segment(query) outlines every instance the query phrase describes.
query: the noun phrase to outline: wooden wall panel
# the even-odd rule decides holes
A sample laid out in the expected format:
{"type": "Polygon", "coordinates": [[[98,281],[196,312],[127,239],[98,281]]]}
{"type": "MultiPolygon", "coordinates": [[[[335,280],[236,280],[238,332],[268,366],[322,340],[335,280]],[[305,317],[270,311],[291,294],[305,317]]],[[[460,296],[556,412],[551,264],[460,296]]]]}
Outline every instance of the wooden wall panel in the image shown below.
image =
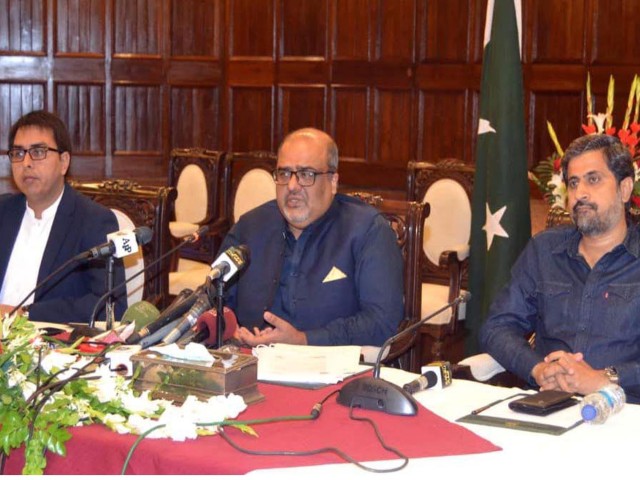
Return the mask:
{"type": "Polygon", "coordinates": [[[229,14],[229,52],[231,57],[272,57],[275,52],[274,32],[275,20],[275,5],[273,0],[228,0],[229,14]]]}
{"type": "Polygon", "coordinates": [[[419,100],[420,112],[420,121],[417,157],[424,160],[434,162],[438,159],[450,157],[456,158],[466,162],[469,157],[467,153],[471,148],[468,144],[469,136],[469,130],[473,129],[468,113],[472,99],[468,91],[421,91],[419,100]]]}
{"type": "Polygon", "coordinates": [[[161,11],[162,5],[162,0],[115,0],[114,45],[114,54],[130,54],[159,55],[161,47],[162,19],[161,11]]]}
{"type": "Polygon", "coordinates": [[[371,106],[369,89],[365,87],[336,86],[332,89],[331,100],[331,132],[338,146],[341,155],[352,158],[369,158],[370,128],[369,122],[371,106]]]}
{"type": "Polygon", "coordinates": [[[376,111],[373,138],[374,145],[372,155],[373,161],[391,165],[406,165],[408,159],[415,158],[415,152],[412,146],[413,129],[412,114],[414,98],[411,91],[379,89],[374,94],[375,109],[376,111]]]}
{"type": "Polygon", "coordinates": [[[418,13],[419,47],[419,60],[423,62],[446,63],[464,63],[470,59],[472,52],[471,48],[475,31],[473,27],[474,13],[474,0],[434,0],[421,4],[424,8],[418,13]],[[456,41],[450,41],[454,37],[456,41]]]}
{"type": "Polygon", "coordinates": [[[328,15],[327,0],[282,0],[282,15],[281,58],[290,56],[297,57],[326,57],[326,41],[328,22],[328,15]]]}
{"type": "Polygon", "coordinates": [[[346,59],[367,61],[371,59],[373,33],[375,29],[375,0],[332,0],[331,8],[333,25],[330,31],[333,33],[332,46],[332,55],[334,60],[346,59]]]}
{"type": "Polygon", "coordinates": [[[273,141],[273,124],[274,120],[272,114],[274,105],[273,98],[274,93],[272,88],[267,87],[263,88],[235,87],[230,92],[231,113],[230,136],[228,144],[229,151],[240,151],[259,150],[274,151],[276,147],[273,141]]]}
{"type": "Polygon", "coordinates": [[[418,0],[380,0],[380,9],[378,13],[378,33],[376,45],[376,58],[384,60],[400,60],[408,62],[412,62],[414,58],[415,50],[416,7],[418,0]]]}
{"type": "Polygon", "coordinates": [[[534,63],[553,63],[557,62],[582,64],[586,56],[586,40],[591,28],[588,15],[588,0],[555,0],[551,2],[542,2],[535,0],[526,0],[528,19],[529,45],[525,45],[525,52],[530,51],[530,61],[534,63]]]}
{"type": "Polygon", "coordinates": [[[591,44],[593,53],[593,64],[632,65],[636,67],[640,64],[640,53],[638,46],[640,39],[640,34],[634,20],[637,19],[639,3],[635,0],[594,0],[594,30],[591,44]]]}
{"type": "Polygon", "coordinates": [[[106,0],[56,0],[56,19],[55,24],[56,50],[59,55],[83,53],[104,54],[105,4],[106,0]]]}
{"type": "Polygon", "coordinates": [[[159,86],[125,86],[117,85],[114,90],[114,105],[113,110],[115,114],[114,121],[114,154],[132,153],[153,154],[161,155],[162,150],[162,100],[159,86]]]}
{"type": "Polygon", "coordinates": [[[106,151],[105,134],[104,89],[103,85],[56,84],[56,100],[57,112],[66,124],[71,135],[74,154],[91,154],[104,156],[106,151]]]}
{"type": "Polygon", "coordinates": [[[44,52],[44,7],[43,2],[36,0],[0,0],[0,44],[0,51],[5,52],[44,52]]]}
{"type": "Polygon", "coordinates": [[[172,32],[179,32],[179,34],[172,34],[170,39],[171,43],[171,55],[176,56],[197,56],[217,58],[221,55],[221,33],[223,25],[222,19],[223,9],[223,0],[182,0],[178,2],[172,2],[171,20],[172,32]]]}
{"type": "Polygon", "coordinates": [[[170,123],[172,148],[189,148],[197,145],[209,149],[216,150],[220,148],[219,129],[219,91],[215,88],[180,88],[176,87],[171,89],[171,110],[170,123]]]}
{"type": "Polygon", "coordinates": [[[324,86],[308,87],[282,87],[279,91],[280,112],[278,130],[282,134],[304,127],[313,127],[325,130],[326,108],[327,101],[326,96],[326,90],[324,86]]]}

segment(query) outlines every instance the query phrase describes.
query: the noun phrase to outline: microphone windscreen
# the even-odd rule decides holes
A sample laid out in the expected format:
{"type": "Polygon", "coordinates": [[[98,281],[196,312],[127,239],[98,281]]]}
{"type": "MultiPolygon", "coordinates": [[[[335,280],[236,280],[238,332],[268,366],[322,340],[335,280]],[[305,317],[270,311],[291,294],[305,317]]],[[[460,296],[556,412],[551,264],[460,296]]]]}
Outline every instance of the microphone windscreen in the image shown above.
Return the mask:
{"type": "Polygon", "coordinates": [[[121,323],[135,323],[135,331],[139,331],[143,327],[156,320],[159,316],[160,312],[156,306],[146,301],[139,301],[128,307],[121,319],[121,323]]]}
{"type": "MultiPolygon", "coordinates": [[[[217,343],[217,313],[216,309],[210,309],[200,315],[197,320],[195,328],[196,332],[202,332],[205,328],[208,332],[208,336],[201,342],[206,345],[213,345],[217,343]]],[[[225,306],[224,309],[224,313],[225,327],[223,335],[223,341],[230,339],[234,334],[238,326],[237,318],[235,314],[232,310],[225,306]]]]}

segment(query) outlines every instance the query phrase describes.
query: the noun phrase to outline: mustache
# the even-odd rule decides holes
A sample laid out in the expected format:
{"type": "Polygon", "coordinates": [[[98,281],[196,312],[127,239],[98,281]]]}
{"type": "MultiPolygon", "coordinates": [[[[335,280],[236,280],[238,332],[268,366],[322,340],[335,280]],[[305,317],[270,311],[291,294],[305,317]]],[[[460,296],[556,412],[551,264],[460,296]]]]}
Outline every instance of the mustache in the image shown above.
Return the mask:
{"type": "Polygon", "coordinates": [[[588,207],[592,209],[597,211],[597,205],[593,203],[581,200],[578,200],[574,206],[573,208],[573,212],[576,213],[578,208],[583,207],[588,207]]]}

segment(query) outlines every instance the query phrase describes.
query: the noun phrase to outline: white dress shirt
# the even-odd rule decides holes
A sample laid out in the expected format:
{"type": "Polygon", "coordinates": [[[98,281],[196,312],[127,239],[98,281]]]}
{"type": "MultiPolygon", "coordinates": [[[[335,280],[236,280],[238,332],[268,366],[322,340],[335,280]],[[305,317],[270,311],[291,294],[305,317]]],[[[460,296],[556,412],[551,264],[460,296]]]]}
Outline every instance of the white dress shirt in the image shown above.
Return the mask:
{"type": "MultiPolygon", "coordinates": [[[[56,200],[50,207],[43,211],[40,219],[36,218],[34,210],[27,205],[22,221],[10,258],[2,286],[0,290],[0,304],[17,305],[24,299],[26,295],[36,287],[40,266],[52,226],[54,218],[61,200],[64,189],[56,200]]],[[[33,303],[34,295],[33,293],[25,303],[27,305],[33,303]]]]}

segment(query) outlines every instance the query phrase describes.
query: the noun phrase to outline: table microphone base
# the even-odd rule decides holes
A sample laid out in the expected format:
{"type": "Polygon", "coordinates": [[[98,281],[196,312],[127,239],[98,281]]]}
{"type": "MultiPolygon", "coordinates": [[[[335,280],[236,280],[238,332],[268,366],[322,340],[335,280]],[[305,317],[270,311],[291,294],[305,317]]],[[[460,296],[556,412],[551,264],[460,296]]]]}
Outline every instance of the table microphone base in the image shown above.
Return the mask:
{"type": "Polygon", "coordinates": [[[358,378],[348,383],[341,389],[337,399],[338,403],[350,407],[381,411],[391,414],[400,415],[413,416],[417,414],[418,406],[413,396],[401,388],[389,382],[379,378],[367,377],[358,378]]]}

